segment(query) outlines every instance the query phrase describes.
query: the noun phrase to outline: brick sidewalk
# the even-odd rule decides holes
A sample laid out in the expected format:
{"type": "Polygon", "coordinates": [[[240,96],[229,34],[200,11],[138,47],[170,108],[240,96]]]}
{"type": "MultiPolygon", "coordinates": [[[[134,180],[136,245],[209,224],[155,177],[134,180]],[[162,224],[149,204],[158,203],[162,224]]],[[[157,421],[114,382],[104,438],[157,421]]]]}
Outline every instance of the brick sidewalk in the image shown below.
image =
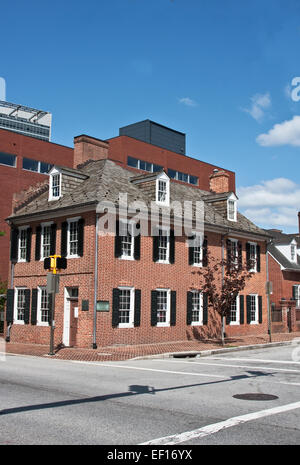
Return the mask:
{"type": "MultiPolygon", "coordinates": [[[[255,337],[240,337],[227,339],[225,347],[217,340],[197,341],[198,340],[188,341],[178,341],[163,343],[136,345],[127,345],[98,347],[97,349],[69,348],[64,347],[55,349],[55,355],[50,357],[57,359],[87,361],[115,361],[126,360],[138,357],[147,357],[162,354],[177,354],[188,352],[200,352],[218,349],[224,349],[247,346],[266,344],[270,343],[268,334],[255,337]]],[[[5,347],[7,353],[37,356],[44,357],[49,357],[49,345],[26,344],[20,343],[8,342],[5,347]]],[[[272,335],[272,343],[279,342],[292,341],[293,339],[300,338],[300,332],[292,333],[278,333],[272,335]]]]}

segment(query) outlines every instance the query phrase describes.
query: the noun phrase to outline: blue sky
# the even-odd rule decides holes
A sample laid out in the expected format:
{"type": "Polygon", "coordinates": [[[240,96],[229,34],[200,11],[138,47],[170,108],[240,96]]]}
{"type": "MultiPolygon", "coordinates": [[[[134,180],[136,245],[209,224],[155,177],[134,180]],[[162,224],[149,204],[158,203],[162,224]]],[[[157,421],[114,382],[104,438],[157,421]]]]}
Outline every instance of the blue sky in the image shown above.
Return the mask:
{"type": "Polygon", "coordinates": [[[50,111],[53,115],[52,142],[73,146],[73,136],[84,133],[104,139],[118,135],[118,127],[148,118],[186,133],[188,155],[235,171],[241,211],[260,226],[280,228],[288,232],[297,231],[297,212],[300,208],[299,154],[300,146],[300,102],[292,98],[292,80],[300,75],[300,5],[298,0],[117,0],[56,1],[17,0],[1,6],[1,47],[0,76],[6,80],[6,100],[50,111]]]}

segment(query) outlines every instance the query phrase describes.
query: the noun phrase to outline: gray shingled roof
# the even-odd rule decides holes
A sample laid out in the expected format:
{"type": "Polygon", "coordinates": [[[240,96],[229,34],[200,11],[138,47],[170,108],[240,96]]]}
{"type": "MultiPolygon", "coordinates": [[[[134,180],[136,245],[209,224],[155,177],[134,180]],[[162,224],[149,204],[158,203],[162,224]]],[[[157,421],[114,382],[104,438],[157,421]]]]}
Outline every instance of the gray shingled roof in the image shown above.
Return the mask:
{"type": "MultiPolygon", "coordinates": [[[[127,193],[129,203],[137,200],[144,201],[148,207],[153,199],[149,198],[139,185],[130,182],[133,178],[137,178],[136,174],[131,171],[124,168],[111,160],[101,160],[88,162],[79,169],[74,171],[87,175],[87,179],[83,180],[75,189],[63,195],[60,199],[53,201],[48,201],[48,190],[44,190],[31,201],[23,205],[8,219],[12,220],[18,217],[36,215],[47,212],[55,211],[59,209],[90,205],[94,208],[101,201],[107,200],[115,203],[118,201],[120,193],[127,193]]],[[[258,227],[238,211],[237,222],[233,222],[228,220],[215,210],[212,205],[205,202],[205,223],[211,225],[218,226],[233,230],[256,234],[269,238],[269,233],[258,227]]],[[[209,193],[194,187],[182,184],[171,180],[170,187],[170,201],[205,201],[209,193]]],[[[209,194],[210,200],[214,194],[209,194]]]]}
{"type": "Polygon", "coordinates": [[[269,251],[274,258],[280,263],[284,269],[300,272],[300,258],[298,254],[297,256],[297,263],[292,262],[285,257],[278,249],[275,244],[271,244],[269,247],[269,251]]]}

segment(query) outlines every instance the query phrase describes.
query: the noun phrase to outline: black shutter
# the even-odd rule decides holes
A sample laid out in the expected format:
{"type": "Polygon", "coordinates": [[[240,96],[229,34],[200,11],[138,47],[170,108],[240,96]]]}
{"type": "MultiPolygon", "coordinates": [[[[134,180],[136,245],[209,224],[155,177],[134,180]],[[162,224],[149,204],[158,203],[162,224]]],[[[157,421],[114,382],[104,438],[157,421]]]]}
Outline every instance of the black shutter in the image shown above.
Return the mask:
{"type": "Polygon", "coordinates": [[[240,324],[244,324],[244,296],[242,295],[240,295],[240,324]]]}
{"type": "Polygon", "coordinates": [[[237,244],[238,254],[238,268],[241,269],[242,269],[242,244],[239,240],[237,244]]]}
{"type": "Polygon", "coordinates": [[[298,287],[297,285],[293,285],[292,288],[292,296],[293,300],[296,300],[297,298],[297,287],[298,287]]]}
{"type": "Polygon", "coordinates": [[[31,249],[32,233],[32,229],[29,227],[26,232],[26,261],[29,262],[30,262],[31,256],[31,249]]]}
{"type": "Polygon", "coordinates": [[[191,325],[192,321],[192,308],[193,292],[189,291],[187,293],[187,325],[191,325]]]}
{"type": "Polygon", "coordinates": [[[250,324],[251,320],[251,296],[247,295],[246,298],[246,304],[247,320],[247,324],[250,324]]]}
{"type": "Polygon", "coordinates": [[[40,225],[36,227],[36,236],[35,253],[35,260],[38,261],[40,260],[41,244],[41,229],[42,229],[40,225]]]}
{"type": "Polygon", "coordinates": [[[25,289],[24,294],[25,294],[24,311],[24,322],[25,324],[29,324],[30,316],[30,293],[31,295],[30,289],[25,289]]]}
{"type": "Polygon", "coordinates": [[[229,325],[231,321],[231,309],[228,309],[225,316],[226,321],[226,325],[229,325]]]}
{"type": "Polygon", "coordinates": [[[119,292],[120,292],[118,288],[114,288],[113,290],[113,294],[112,299],[113,299],[112,306],[112,325],[113,327],[117,327],[119,324],[119,292]]]}
{"type": "Polygon", "coordinates": [[[134,240],[134,259],[136,260],[140,260],[140,253],[141,235],[139,231],[139,234],[135,236],[133,240],[134,240]]]}
{"type": "Polygon", "coordinates": [[[140,326],[141,308],[141,290],[137,289],[135,291],[134,310],[134,325],[135,327],[140,326]]]}
{"type": "Polygon", "coordinates": [[[262,296],[258,296],[258,304],[259,320],[260,325],[262,322],[262,296]]]}
{"type": "Polygon", "coordinates": [[[202,264],[205,268],[208,264],[208,259],[207,255],[208,247],[208,241],[206,236],[205,236],[203,241],[202,252],[203,259],[202,260],[202,264]]]}
{"type": "Polygon", "coordinates": [[[207,325],[208,323],[208,298],[207,293],[203,293],[203,325],[207,325]]]}
{"type": "Polygon", "coordinates": [[[66,257],[67,255],[67,244],[68,226],[68,221],[67,223],[66,221],[61,224],[61,255],[62,257],[66,257]]]}
{"type": "Polygon", "coordinates": [[[157,292],[156,290],[152,290],[151,293],[151,326],[156,326],[157,324],[157,292]]]}
{"type": "Polygon", "coordinates": [[[156,262],[159,260],[159,239],[158,230],[156,230],[154,231],[153,242],[153,261],[156,262]]]}
{"type": "Polygon", "coordinates": [[[32,289],[32,294],[31,311],[31,324],[34,325],[37,323],[37,308],[38,290],[36,289],[32,289]]]}
{"type": "Polygon", "coordinates": [[[120,224],[118,220],[116,222],[115,245],[115,257],[117,258],[121,257],[122,250],[121,247],[121,236],[119,235],[120,231],[120,224]]]}
{"type": "Polygon", "coordinates": [[[227,253],[227,260],[226,258],[227,264],[227,268],[230,269],[231,267],[231,263],[232,259],[231,254],[231,240],[227,239],[226,243],[227,253]]]}
{"type": "Polygon", "coordinates": [[[174,264],[175,260],[175,238],[174,229],[172,229],[170,230],[169,243],[169,262],[170,264],[174,264]]]}
{"type": "Polygon", "coordinates": [[[250,260],[250,243],[246,243],[246,260],[247,268],[248,270],[252,268],[252,266],[250,260]]]}
{"type": "Polygon", "coordinates": [[[17,262],[18,258],[18,242],[19,232],[18,228],[13,227],[11,228],[10,241],[10,260],[13,262],[17,262]]]}
{"type": "Polygon", "coordinates": [[[14,289],[8,289],[7,292],[6,311],[6,319],[7,323],[13,323],[14,307],[14,289]]]}
{"type": "Polygon", "coordinates": [[[170,324],[171,326],[175,326],[176,324],[176,291],[171,291],[171,301],[170,318],[170,324]]]}
{"type": "Polygon", "coordinates": [[[256,247],[257,263],[257,272],[260,272],[261,271],[261,267],[260,252],[260,247],[258,244],[256,247]]]}
{"type": "Polygon", "coordinates": [[[56,251],[56,233],[57,225],[54,223],[52,223],[50,229],[50,255],[55,255],[56,251]]]}
{"type": "Polygon", "coordinates": [[[84,228],[85,220],[82,218],[78,220],[78,245],[77,254],[81,257],[83,256],[84,250],[84,228]]]}

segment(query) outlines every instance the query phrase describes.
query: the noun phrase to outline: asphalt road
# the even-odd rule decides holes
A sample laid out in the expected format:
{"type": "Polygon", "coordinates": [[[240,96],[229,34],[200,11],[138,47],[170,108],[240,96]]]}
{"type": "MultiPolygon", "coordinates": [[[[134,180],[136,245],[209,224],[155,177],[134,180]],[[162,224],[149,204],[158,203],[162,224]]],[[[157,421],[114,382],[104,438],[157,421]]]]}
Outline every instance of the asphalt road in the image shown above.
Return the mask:
{"type": "Polygon", "coordinates": [[[134,360],[122,362],[78,362],[7,354],[5,360],[0,361],[0,444],[47,444],[136,445],[145,444],[186,446],[191,445],[207,445],[264,444],[295,445],[300,443],[300,347],[289,346],[236,352],[198,358],[185,358],[134,360]]]}

